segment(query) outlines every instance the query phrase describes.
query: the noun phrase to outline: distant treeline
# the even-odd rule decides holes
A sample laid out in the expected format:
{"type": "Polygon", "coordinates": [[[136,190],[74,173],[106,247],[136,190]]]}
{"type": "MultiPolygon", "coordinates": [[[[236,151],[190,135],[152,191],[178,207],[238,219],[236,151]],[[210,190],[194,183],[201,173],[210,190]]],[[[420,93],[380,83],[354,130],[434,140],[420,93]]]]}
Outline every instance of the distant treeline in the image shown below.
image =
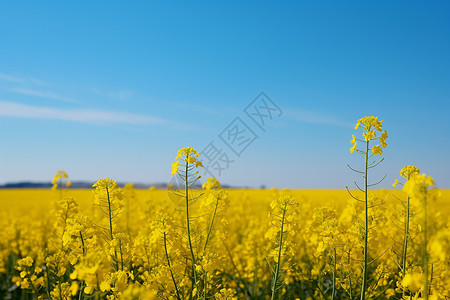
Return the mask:
{"type": "MultiPolygon", "coordinates": [[[[13,183],[8,183],[0,185],[0,189],[8,189],[29,188],[35,188],[50,189],[53,185],[49,182],[17,182],[13,183]]],[[[153,186],[159,189],[163,189],[167,188],[167,184],[163,183],[151,184],[146,184],[136,183],[138,184],[133,184],[136,189],[148,189],[153,186]]],[[[72,182],[70,189],[91,189],[94,182],[72,182]]],[[[122,187],[126,184],[120,182],[118,185],[122,187]]]]}

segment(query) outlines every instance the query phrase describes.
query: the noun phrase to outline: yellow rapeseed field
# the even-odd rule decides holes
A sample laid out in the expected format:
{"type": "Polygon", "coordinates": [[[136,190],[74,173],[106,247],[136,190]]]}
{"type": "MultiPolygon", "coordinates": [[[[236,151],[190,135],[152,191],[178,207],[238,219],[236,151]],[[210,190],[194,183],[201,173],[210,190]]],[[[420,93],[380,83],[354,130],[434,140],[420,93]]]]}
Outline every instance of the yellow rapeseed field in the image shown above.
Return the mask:
{"type": "Polygon", "coordinates": [[[329,191],[222,189],[217,179],[209,178],[200,185],[198,170],[203,167],[198,154],[191,146],[180,149],[172,166],[172,175],[179,177],[182,184],[162,189],[136,190],[130,183],[121,188],[111,179],[99,179],[90,190],[72,190],[65,171],[56,172],[52,190],[35,189],[0,190],[0,297],[7,299],[282,299],[450,299],[450,271],[450,191],[441,191],[434,187],[433,179],[411,165],[401,169],[393,190],[379,190],[370,180],[370,168],[377,167],[386,144],[387,132],[382,130],[382,123],[375,116],[359,119],[355,128],[362,131],[362,140],[353,134],[350,151],[363,156],[363,170],[352,168],[365,181],[354,189],[329,191]]]}

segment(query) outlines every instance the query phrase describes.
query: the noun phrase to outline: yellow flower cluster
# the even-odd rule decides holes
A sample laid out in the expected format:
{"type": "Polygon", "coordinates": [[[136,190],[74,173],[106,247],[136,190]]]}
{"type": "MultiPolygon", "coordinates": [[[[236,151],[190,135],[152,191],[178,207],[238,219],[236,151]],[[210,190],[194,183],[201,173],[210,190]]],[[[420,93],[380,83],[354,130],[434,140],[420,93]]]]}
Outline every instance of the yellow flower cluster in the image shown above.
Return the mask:
{"type": "Polygon", "coordinates": [[[421,170],[414,166],[410,166],[408,165],[401,169],[400,174],[403,177],[409,180],[410,176],[414,174],[419,174],[421,170]]]}
{"type": "Polygon", "coordinates": [[[379,131],[381,132],[382,130],[382,124],[383,120],[379,121],[378,118],[378,117],[371,116],[367,116],[358,120],[356,126],[355,125],[355,130],[356,130],[360,127],[365,130],[370,131],[374,130],[372,129],[374,128],[379,131]]]}
{"type": "MultiPolygon", "coordinates": [[[[420,169],[416,168],[418,167],[408,165],[401,169],[400,174],[403,177],[408,180],[409,180],[412,175],[416,174],[420,174],[420,169]]],[[[399,181],[397,178],[393,184],[393,187],[397,187],[396,186],[399,182],[399,181]]]]}
{"type": "Polygon", "coordinates": [[[202,162],[197,159],[199,156],[198,152],[193,148],[191,147],[184,147],[179,150],[172,165],[172,175],[176,175],[178,171],[180,166],[185,166],[191,164],[195,165],[195,168],[202,167],[203,167],[202,162]],[[180,163],[179,159],[183,162],[184,163],[180,163]]]}
{"type": "MultiPolygon", "coordinates": [[[[363,142],[367,143],[367,148],[369,143],[369,142],[378,139],[381,145],[376,145],[371,148],[372,153],[375,155],[381,155],[383,152],[382,148],[386,148],[387,146],[386,139],[388,138],[387,131],[382,132],[382,124],[383,120],[379,121],[377,117],[371,116],[367,116],[358,120],[354,130],[361,128],[363,132],[362,135],[364,138],[363,142]],[[377,131],[383,133],[377,138],[377,131]]],[[[349,152],[353,153],[355,150],[359,152],[365,152],[357,149],[357,138],[353,134],[351,142],[352,146],[349,152]]]]}

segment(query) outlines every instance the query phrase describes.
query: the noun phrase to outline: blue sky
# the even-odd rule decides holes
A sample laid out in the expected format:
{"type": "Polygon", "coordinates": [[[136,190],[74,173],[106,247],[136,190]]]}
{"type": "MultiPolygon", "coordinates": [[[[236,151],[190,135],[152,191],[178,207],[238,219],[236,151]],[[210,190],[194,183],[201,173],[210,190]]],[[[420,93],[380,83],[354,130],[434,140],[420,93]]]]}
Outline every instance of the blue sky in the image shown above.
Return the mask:
{"type": "Polygon", "coordinates": [[[374,180],[386,172],[388,176],[384,187],[389,187],[404,165],[414,164],[433,177],[440,188],[450,188],[450,122],[448,116],[450,104],[450,2],[446,1],[295,1],[255,1],[127,2],[123,1],[69,2],[8,2],[0,3],[0,183],[28,180],[48,181],[58,169],[65,169],[72,180],[95,180],[106,177],[125,182],[167,182],[170,178],[171,164],[178,149],[186,145],[202,150],[212,141],[234,161],[220,176],[221,182],[239,186],[342,189],[357,177],[345,165],[359,166],[363,162],[358,155],[349,153],[351,135],[357,119],[366,115],[380,116],[389,135],[384,163],[373,174],[374,180]],[[259,137],[237,157],[217,136],[236,118],[240,118],[259,137]],[[283,111],[282,116],[274,115],[263,132],[243,111],[262,91],[283,111]]]}

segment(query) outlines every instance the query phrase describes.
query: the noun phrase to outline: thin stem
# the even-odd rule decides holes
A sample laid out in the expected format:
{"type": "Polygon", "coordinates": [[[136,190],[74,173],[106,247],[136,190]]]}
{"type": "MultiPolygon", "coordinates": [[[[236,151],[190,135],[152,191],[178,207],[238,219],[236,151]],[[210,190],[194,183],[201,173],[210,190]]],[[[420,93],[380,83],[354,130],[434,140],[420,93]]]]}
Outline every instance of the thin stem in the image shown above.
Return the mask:
{"type": "Polygon", "coordinates": [[[186,161],[185,170],[185,193],[186,213],[187,233],[189,246],[192,258],[192,273],[193,271],[192,285],[191,298],[192,296],[192,292],[194,289],[197,280],[196,279],[196,272],[195,267],[196,261],[193,249],[191,238],[190,226],[189,207],[189,192],[188,175],[188,171],[189,171],[188,167],[189,163],[187,162],[186,161]]]}
{"type": "Polygon", "coordinates": [[[364,242],[364,254],[363,275],[361,293],[360,300],[365,300],[365,294],[367,287],[367,276],[368,274],[367,269],[368,263],[367,265],[368,257],[368,232],[369,228],[368,219],[368,189],[367,191],[368,183],[368,162],[369,154],[368,156],[369,148],[369,141],[366,142],[365,163],[364,183],[365,187],[364,189],[365,205],[365,219],[364,242]]]}
{"type": "Polygon", "coordinates": [[[276,291],[279,274],[281,262],[281,256],[283,241],[284,221],[287,208],[287,204],[284,205],[284,206],[282,218],[281,223],[280,237],[278,251],[278,259],[274,276],[273,280],[272,295],[271,299],[274,300],[276,297],[276,291]]]}
{"type": "MultiPolygon", "coordinates": [[[[108,215],[109,219],[110,235],[111,241],[113,240],[113,236],[112,217],[112,213],[110,196],[108,186],[106,186],[107,197],[108,207],[108,215]]],[[[116,249],[114,249],[115,263],[116,267],[116,271],[120,270],[119,269],[116,249]]]]}
{"type": "Polygon", "coordinates": [[[27,271],[27,277],[33,290],[39,298],[39,293],[37,289],[34,285],[31,279],[31,277],[29,273],[27,271]]]}
{"type": "Polygon", "coordinates": [[[86,254],[85,246],[84,241],[84,239],[81,231],[79,232],[82,245],[82,251],[84,257],[86,254]]]}
{"type": "Polygon", "coordinates": [[[217,197],[216,202],[216,203],[213,215],[208,231],[204,247],[203,251],[205,252],[207,247],[207,242],[208,244],[209,239],[212,229],[215,218],[217,211],[219,200],[217,197]]]}
{"type": "Polygon", "coordinates": [[[408,196],[407,199],[406,211],[405,220],[405,228],[404,243],[403,247],[402,264],[402,268],[403,276],[407,275],[406,274],[407,249],[409,236],[409,232],[410,212],[410,196],[408,196]]]}
{"type": "Polygon", "coordinates": [[[82,281],[81,284],[80,291],[78,299],[81,300],[83,298],[84,290],[84,281],[82,281]]]}
{"type": "Polygon", "coordinates": [[[181,299],[179,292],[174,275],[173,274],[169,257],[167,247],[166,232],[164,232],[164,247],[167,261],[170,273],[174,284],[178,300],[182,300],[181,299]]]}

